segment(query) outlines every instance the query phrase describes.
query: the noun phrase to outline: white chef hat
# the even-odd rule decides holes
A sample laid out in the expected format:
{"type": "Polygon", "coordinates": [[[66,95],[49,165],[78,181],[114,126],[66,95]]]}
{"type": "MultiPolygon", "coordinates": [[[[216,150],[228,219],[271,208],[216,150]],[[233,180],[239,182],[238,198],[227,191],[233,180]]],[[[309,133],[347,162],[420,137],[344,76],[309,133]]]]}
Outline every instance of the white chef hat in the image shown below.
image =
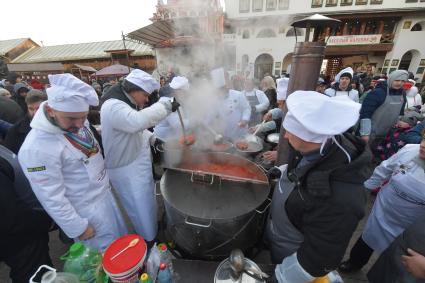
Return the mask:
{"type": "Polygon", "coordinates": [[[124,79],[128,81],[139,87],[143,90],[150,94],[155,90],[160,88],[160,83],[154,78],[149,74],[143,71],[138,69],[135,69],[129,73],[124,79]]]}
{"type": "Polygon", "coordinates": [[[189,82],[187,78],[182,76],[178,76],[174,77],[169,85],[172,89],[177,90],[179,89],[184,90],[188,90],[189,88],[189,82]]]}
{"type": "Polygon", "coordinates": [[[213,69],[210,73],[212,81],[214,87],[219,88],[223,87],[226,85],[224,69],[222,68],[215,68],[217,69],[213,69]]]}
{"type": "Polygon", "coordinates": [[[346,96],[341,96],[329,97],[314,91],[296,91],[288,97],[287,102],[288,112],[285,118],[282,126],[289,132],[305,141],[316,143],[322,143],[333,136],[341,134],[350,128],[358,121],[361,105],[353,101],[346,96]]]}
{"type": "Polygon", "coordinates": [[[48,98],[48,105],[55,110],[66,112],[85,112],[89,110],[89,106],[97,106],[99,103],[98,97],[96,91],[89,85],[69,73],[61,74],[49,75],[48,77],[51,87],[47,88],[46,90],[48,98]]]}
{"type": "Polygon", "coordinates": [[[289,82],[289,78],[284,77],[286,78],[281,78],[276,80],[277,86],[277,100],[286,100],[287,96],[287,90],[289,82]]]}
{"type": "Polygon", "coordinates": [[[335,82],[339,82],[340,78],[345,74],[349,74],[351,79],[353,78],[354,71],[353,70],[351,67],[348,67],[344,69],[339,72],[335,77],[335,82]]]}

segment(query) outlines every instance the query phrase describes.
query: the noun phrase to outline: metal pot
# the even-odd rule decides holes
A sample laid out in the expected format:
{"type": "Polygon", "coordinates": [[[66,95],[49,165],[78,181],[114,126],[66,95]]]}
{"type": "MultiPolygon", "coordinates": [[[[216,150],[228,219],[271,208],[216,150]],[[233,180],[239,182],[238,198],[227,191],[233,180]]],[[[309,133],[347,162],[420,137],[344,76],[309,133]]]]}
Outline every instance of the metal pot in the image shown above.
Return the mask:
{"type": "Polygon", "coordinates": [[[250,135],[249,137],[243,140],[235,142],[237,152],[238,152],[244,156],[255,156],[260,152],[263,150],[264,146],[262,140],[257,136],[250,135]],[[238,148],[237,143],[239,142],[246,142],[248,146],[248,148],[246,149],[242,149],[238,148]]]}
{"type": "Polygon", "coordinates": [[[208,259],[225,258],[235,247],[245,250],[253,246],[259,239],[261,235],[266,213],[271,201],[268,199],[269,187],[266,175],[256,164],[242,157],[224,153],[193,153],[183,159],[184,161],[197,162],[222,162],[222,164],[236,164],[254,171],[258,176],[254,179],[241,178],[227,174],[213,174],[201,171],[182,169],[176,164],[165,172],[161,180],[160,187],[164,202],[166,218],[166,228],[179,248],[186,253],[199,258],[208,259]]]}
{"type": "Polygon", "coordinates": [[[278,144],[280,135],[280,133],[272,133],[268,135],[267,135],[266,139],[268,143],[278,144]]]}
{"type": "MultiPolygon", "coordinates": [[[[267,282],[264,280],[260,280],[252,277],[247,274],[243,273],[240,277],[235,280],[232,276],[232,271],[231,264],[229,259],[224,259],[219,265],[216,271],[214,279],[214,283],[237,283],[235,282],[242,283],[262,283],[267,282]]],[[[261,270],[256,263],[249,259],[244,258],[244,264],[248,269],[258,271],[256,272],[261,272],[261,270]]]]}

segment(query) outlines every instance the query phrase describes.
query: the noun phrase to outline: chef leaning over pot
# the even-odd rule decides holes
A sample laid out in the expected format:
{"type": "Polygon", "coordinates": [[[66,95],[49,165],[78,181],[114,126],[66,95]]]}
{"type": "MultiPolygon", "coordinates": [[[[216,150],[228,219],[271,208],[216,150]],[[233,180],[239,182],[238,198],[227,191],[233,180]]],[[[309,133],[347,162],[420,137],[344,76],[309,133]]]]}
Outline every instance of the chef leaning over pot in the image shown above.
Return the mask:
{"type": "Polygon", "coordinates": [[[326,275],[337,268],[343,256],[350,239],[365,211],[366,197],[363,182],[371,175],[371,154],[367,145],[361,139],[344,132],[358,121],[360,105],[345,96],[329,97],[313,91],[296,91],[289,96],[287,102],[288,112],[282,124],[286,131],[285,137],[291,146],[289,162],[278,169],[274,168],[281,176],[274,193],[269,218],[267,224],[266,233],[270,246],[272,261],[277,264],[274,275],[279,283],[306,283],[326,275]]]}
{"type": "Polygon", "coordinates": [[[104,249],[116,238],[127,233],[126,227],[110,188],[109,179],[105,169],[104,162],[98,142],[89,128],[87,117],[89,107],[98,105],[98,96],[93,88],[70,74],[49,75],[49,82],[51,86],[47,91],[48,100],[42,104],[31,122],[31,130],[21,148],[18,155],[21,166],[36,196],[46,211],[68,236],[76,241],[82,241],[91,248],[104,249]]]}
{"type": "Polygon", "coordinates": [[[153,241],[157,233],[157,210],[154,192],[154,183],[152,169],[152,159],[150,146],[159,145],[162,141],[154,136],[148,129],[156,125],[171,113],[177,110],[179,104],[175,101],[165,97],[149,107],[143,109],[144,105],[148,102],[149,96],[152,92],[160,87],[159,82],[146,72],[136,69],[131,72],[122,82],[112,87],[105,95],[101,111],[102,138],[105,151],[105,164],[113,186],[117,192],[128,215],[137,233],[149,242],[153,241]]]}

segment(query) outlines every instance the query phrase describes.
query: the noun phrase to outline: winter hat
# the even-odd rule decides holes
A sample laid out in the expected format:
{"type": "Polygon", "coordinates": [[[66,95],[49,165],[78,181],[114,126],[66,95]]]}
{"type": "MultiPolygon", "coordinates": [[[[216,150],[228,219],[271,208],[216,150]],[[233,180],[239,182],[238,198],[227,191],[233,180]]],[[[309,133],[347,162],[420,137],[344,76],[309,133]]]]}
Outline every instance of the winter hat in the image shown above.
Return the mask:
{"type": "Polygon", "coordinates": [[[391,72],[388,77],[388,86],[390,87],[392,86],[392,82],[397,80],[406,81],[408,80],[408,72],[405,70],[396,70],[392,72],[391,72]]]}
{"type": "Polygon", "coordinates": [[[19,92],[23,90],[24,91],[28,92],[29,90],[28,86],[24,83],[16,83],[13,88],[14,93],[19,94],[19,92]]]}
{"type": "Polygon", "coordinates": [[[349,77],[351,80],[353,77],[354,72],[353,69],[350,67],[348,67],[344,69],[339,72],[335,77],[335,82],[339,82],[340,78],[343,77],[349,77]]]}

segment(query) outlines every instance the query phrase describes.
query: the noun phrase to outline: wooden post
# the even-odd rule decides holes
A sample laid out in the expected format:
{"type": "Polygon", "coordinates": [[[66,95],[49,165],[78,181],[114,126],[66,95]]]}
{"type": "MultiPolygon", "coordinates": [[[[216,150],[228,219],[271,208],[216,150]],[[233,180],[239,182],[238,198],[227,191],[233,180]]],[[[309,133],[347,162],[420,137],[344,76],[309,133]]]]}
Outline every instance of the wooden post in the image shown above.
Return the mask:
{"type": "Polygon", "coordinates": [[[360,30],[359,34],[362,35],[366,34],[365,33],[366,27],[367,22],[366,21],[362,21],[361,24],[360,30]]]}
{"type": "Polygon", "coordinates": [[[382,20],[379,21],[378,30],[378,34],[383,34],[384,30],[384,21],[382,20]]]}

